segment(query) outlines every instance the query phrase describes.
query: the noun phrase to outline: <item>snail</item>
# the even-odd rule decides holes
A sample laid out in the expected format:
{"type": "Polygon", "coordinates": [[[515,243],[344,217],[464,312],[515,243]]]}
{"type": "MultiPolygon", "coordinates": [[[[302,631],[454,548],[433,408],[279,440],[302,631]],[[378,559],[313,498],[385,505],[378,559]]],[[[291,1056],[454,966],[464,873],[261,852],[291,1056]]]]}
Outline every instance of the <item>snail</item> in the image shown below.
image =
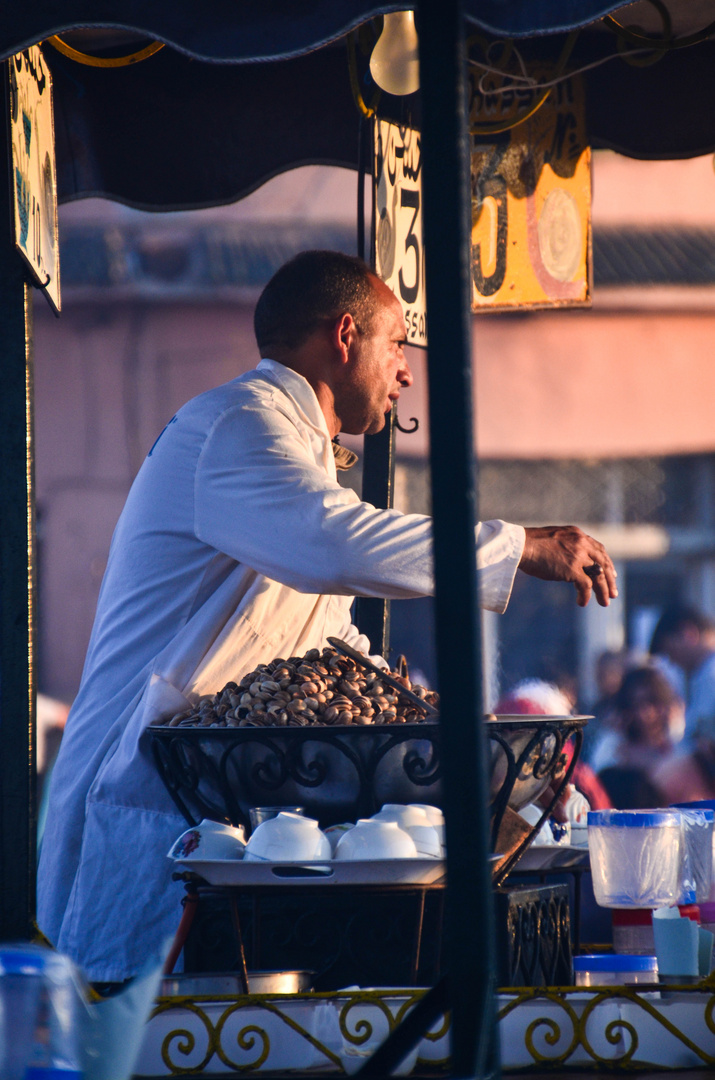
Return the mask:
{"type": "MultiPolygon", "coordinates": [[[[310,648],[303,657],[278,658],[267,664],[260,664],[237,682],[231,681],[215,695],[205,694],[198,698],[196,705],[160,722],[175,727],[248,727],[334,725],[379,725],[422,722],[425,717],[416,704],[402,699],[399,693],[383,683],[375,672],[361,667],[352,658],[343,656],[330,646],[321,650],[310,648]]],[[[436,707],[439,702],[438,695],[421,685],[412,685],[404,667],[399,671],[391,672],[392,676],[419,698],[436,707]]]]}

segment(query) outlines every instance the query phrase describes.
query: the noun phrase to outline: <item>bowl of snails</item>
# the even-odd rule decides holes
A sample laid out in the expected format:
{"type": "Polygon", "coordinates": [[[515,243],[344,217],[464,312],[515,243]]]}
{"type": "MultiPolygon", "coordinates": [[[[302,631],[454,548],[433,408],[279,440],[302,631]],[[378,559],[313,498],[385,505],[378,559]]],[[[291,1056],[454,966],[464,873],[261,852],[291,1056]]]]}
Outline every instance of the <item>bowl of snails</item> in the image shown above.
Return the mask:
{"type": "MultiPolygon", "coordinates": [[[[249,810],[257,806],[300,806],[323,827],[372,816],[385,804],[442,804],[441,737],[438,694],[411,683],[405,669],[381,672],[365,658],[344,655],[333,646],[307,651],[303,656],[273,659],[209,695],[204,695],[185,711],[162,719],[148,729],[156,765],[170,794],[190,825],[207,817],[249,827],[249,810]]],[[[518,810],[539,795],[562,768],[565,743],[575,735],[580,745],[582,717],[486,717],[490,759],[490,800],[494,813],[503,814],[506,805],[518,810]]]]}

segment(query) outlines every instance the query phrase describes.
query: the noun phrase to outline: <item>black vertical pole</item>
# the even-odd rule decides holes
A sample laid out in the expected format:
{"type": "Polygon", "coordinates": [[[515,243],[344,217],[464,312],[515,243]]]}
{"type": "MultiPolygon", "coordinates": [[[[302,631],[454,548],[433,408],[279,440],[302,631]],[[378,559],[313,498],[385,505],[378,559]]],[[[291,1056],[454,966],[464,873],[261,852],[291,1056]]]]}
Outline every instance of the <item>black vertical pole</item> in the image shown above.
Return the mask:
{"type": "Polygon", "coordinates": [[[495,958],[491,885],[488,869],[488,826],[485,740],[483,730],[480,622],[477,593],[474,528],[477,517],[476,476],[473,440],[470,299],[470,200],[463,15],[460,0],[420,0],[418,7],[422,109],[423,213],[429,341],[429,390],[436,591],[435,600],[438,676],[441,706],[444,802],[448,859],[448,884],[445,920],[445,941],[452,1025],[452,1076],[472,1078],[499,1073],[494,1002],[495,958]]]}
{"type": "MultiPolygon", "coordinates": [[[[395,410],[394,406],[383,430],[377,434],[364,436],[362,497],[364,501],[381,508],[393,507],[395,460],[395,433],[394,424],[395,410]]],[[[356,627],[369,638],[373,652],[386,656],[389,649],[390,601],[379,597],[359,597],[356,602],[355,619],[356,627]]]]}
{"type": "Polygon", "coordinates": [[[3,493],[0,538],[0,765],[0,941],[27,939],[31,934],[35,908],[35,875],[36,843],[33,636],[34,608],[34,466],[32,416],[32,301],[21,259],[14,247],[11,212],[10,151],[7,124],[7,63],[0,65],[0,105],[5,113],[0,121],[0,353],[2,369],[0,396],[0,489],[3,493]]]}
{"type": "MultiPolygon", "coordinates": [[[[393,507],[395,460],[395,411],[394,407],[382,432],[364,437],[362,499],[380,508],[393,507]]],[[[360,631],[369,638],[373,652],[386,656],[389,649],[390,613],[390,600],[377,597],[362,597],[357,599],[355,607],[355,622],[360,631]]],[[[369,170],[372,177],[374,158],[374,121],[363,118],[360,125],[360,134],[358,172],[358,255],[365,259],[365,241],[364,179],[369,170]]],[[[373,242],[371,266],[375,267],[373,242]]]]}

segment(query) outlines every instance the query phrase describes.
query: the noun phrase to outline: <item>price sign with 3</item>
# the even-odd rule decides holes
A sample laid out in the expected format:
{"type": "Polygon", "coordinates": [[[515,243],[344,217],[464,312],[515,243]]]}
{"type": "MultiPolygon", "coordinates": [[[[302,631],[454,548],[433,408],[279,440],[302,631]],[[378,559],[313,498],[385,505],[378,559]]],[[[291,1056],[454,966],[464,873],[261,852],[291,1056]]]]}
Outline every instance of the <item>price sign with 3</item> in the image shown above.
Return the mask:
{"type": "Polygon", "coordinates": [[[376,218],[375,265],[377,274],[396,294],[404,308],[408,343],[422,347],[427,347],[427,332],[424,278],[424,249],[422,239],[421,200],[421,136],[415,130],[380,120],[375,125],[374,177],[376,218]]]}

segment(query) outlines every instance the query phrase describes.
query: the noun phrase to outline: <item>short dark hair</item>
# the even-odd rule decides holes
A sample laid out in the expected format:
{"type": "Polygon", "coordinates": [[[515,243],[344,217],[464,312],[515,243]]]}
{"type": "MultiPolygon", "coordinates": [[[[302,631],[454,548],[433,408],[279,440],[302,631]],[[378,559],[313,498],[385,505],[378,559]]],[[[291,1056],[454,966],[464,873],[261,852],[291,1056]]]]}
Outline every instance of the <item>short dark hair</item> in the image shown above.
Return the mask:
{"type": "Polygon", "coordinates": [[[297,348],[323,322],[338,318],[342,313],[350,312],[360,330],[368,330],[377,306],[373,272],[362,259],[335,251],[313,250],[298,254],[278,270],[265,287],[258,301],[254,316],[254,331],[261,356],[266,358],[274,348],[297,348]]]}
{"type": "Polygon", "coordinates": [[[646,691],[653,703],[670,707],[676,702],[677,696],[668,678],[657,668],[649,666],[634,668],[627,672],[619,689],[616,693],[614,699],[614,705],[618,711],[624,711],[630,707],[634,693],[640,690],[646,691]]]}
{"type": "Polygon", "coordinates": [[[699,632],[715,629],[715,623],[695,607],[681,604],[677,604],[665,609],[656,626],[651,639],[650,650],[651,654],[657,654],[663,651],[664,639],[680,631],[689,625],[694,626],[699,632]]]}

